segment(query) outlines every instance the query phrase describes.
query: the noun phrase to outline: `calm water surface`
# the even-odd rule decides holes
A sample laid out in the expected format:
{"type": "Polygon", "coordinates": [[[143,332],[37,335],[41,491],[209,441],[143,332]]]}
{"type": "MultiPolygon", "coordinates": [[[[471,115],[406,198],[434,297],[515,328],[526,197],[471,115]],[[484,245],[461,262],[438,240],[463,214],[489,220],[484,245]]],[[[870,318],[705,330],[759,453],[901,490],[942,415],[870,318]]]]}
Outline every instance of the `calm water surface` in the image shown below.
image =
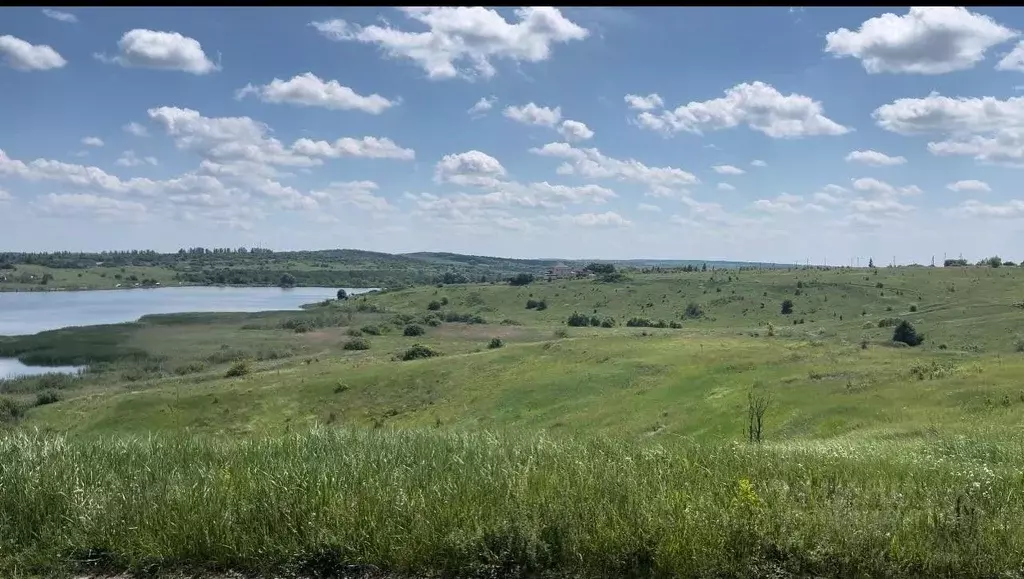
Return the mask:
{"type": "Polygon", "coordinates": [[[0,358],[0,379],[13,378],[24,376],[38,375],[48,373],[55,373],[78,374],[84,367],[72,366],[59,366],[51,367],[27,366],[16,359],[0,358]]]}
{"type": "MultiPolygon", "coordinates": [[[[245,288],[221,287],[175,287],[171,288],[60,292],[0,292],[0,336],[29,334],[66,327],[129,322],[146,315],[192,312],[248,312],[282,310],[297,310],[302,305],[336,297],[337,288],[314,287],[280,288],[275,287],[245,288]]],[[[29,367],[14,359],[0,358],[0,379],[18,376],[55,372],[75,373],[78,367],[29,367]]],[[[345,288],[349,295],[364,293],[373,290],[364,288],[345,288]]]]}
{"type": "MultiPolygon", "coordinates": [[[[335,297],[338,288],[310,287],[283,288],[271,287],[173,287],[169,288],[59,292],[0,292],[0,335],[14,335],[29,334],[65,327],[129,322],[134,321],[145,315],[192,312],[247,312],[298,309],[301,305],[335,297]]],[[[371,289],[345,288],[349,294],[365,293],[371,289]]]]}

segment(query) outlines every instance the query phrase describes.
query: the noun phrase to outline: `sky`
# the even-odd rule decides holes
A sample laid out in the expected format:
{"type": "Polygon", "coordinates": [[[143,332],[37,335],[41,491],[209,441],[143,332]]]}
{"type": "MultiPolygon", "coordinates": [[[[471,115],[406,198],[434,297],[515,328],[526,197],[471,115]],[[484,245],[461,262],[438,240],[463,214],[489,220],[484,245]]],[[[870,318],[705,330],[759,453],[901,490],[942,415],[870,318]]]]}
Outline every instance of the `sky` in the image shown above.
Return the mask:
{"type": "Polygon", "coordinates": [[[0,251],[37,251],[261,246],[277,250],[351,248],[390,252],[441,251],[510,257],[720,259],[849,265],[857,260],[925,264],[948,257],[1024,259],[1024,12],[1008,8],[533,8],[315,8],[3,8],[0,32],[0,251]]]}

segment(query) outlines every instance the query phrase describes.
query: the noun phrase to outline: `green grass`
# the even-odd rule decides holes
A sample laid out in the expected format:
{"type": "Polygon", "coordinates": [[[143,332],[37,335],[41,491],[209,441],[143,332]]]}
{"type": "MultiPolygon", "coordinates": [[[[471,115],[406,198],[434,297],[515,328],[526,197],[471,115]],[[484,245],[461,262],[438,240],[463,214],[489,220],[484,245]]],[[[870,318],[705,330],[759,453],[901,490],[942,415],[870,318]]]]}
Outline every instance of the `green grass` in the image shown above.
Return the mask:
{"type": "Polygon", "coordinates": [[[0,354],[61,363],[101,360],[78,382],[42,377],[0,383],[24,416],[6,419],[11,433],[0,442],[0,574],[81,571],[88,560],[105,570],[242,570],[267,574],[335,570],[349,563],[414,575],[551,574],[562,576],[879,576],[1020,577],[1024,535],[1017,523],[1022,513],[1024,354],[1019,351],[1023,270],[971,268],[640,274],[615,284],[591,280],[412,287],[289,312],[152,316],[131,324],[65,330],[0,341],[0,354]],[[771,395],[762,445],[745,443],[749,392],[771,395]],[[909,319],[927,338],[919,348],[893,348],[887,318],[909,319]],[[613,328],[565,326],[574,312],[617,320],[613,328]],[[403,353],[417,343],[442,354],[438,357],[402,362],[403,353]],[[677,323],[677,329],[623,327],[630,317],[677,323]],[[371,346],[366,351],[342,348],[356,333],[371,346]],[[443,318],[474,318],[485,323],[438,323],[443,318]],[[423,326],[425,335],[403,336],[408,324],[423,326]],[[232,365],[244,362],[247,373],[226,378],[232,365]],[[779,313],[784,299],[794,300],[794,314],[779,313]],[[525,308],[528,299],[546,301],[544,310],[525,308]],[[699,304],[701,316],[686,315],[690,303],[699,304]]]}
{"type": "Polygon", "coordinates": [[[575,576],[762,576],[770,572],[832,576],[990,576],[1019,570],[1022,541],[1018,523],[1024,514],[1021,440],[983,444],[940,438],[914,444],[801,443],[758,447],[703,445],[674,441],[658,444],[479,433],[340,429],[238,441],[169,435],[137,439],[65,439],[26,434],[0,440],[0,552],[7,569],[53,572],[55,561],[86,561],[101,570],[233,569],[261,573],[339,571],[352,563],[420,575],[436,573],[517,575],[543,571],[575,576]]]}

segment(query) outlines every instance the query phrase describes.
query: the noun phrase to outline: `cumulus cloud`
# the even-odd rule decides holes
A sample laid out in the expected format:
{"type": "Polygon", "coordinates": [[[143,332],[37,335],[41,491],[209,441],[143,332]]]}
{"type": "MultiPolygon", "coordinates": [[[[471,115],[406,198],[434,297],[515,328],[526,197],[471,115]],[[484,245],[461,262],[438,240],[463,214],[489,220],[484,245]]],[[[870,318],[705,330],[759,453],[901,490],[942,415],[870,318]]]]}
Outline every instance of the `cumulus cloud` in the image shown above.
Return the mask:
{"type": "Polygon", "coordinates": [[[507,175],[507,171],[497,159],[478,150],[472,150],[462,153],[445,155],[436,165],[434,178],[436,182],[485,187],[495,186],[507,175]]]}
{"type": "Polygon", "coordinates": [[[556,218],[561,222],[578,226],[599,228],[606,227],[629,227],[633,223],[617,213],[609,211],[602,213],[587,213],[575,215],[566,215],[556,218]]]}
{"type": "Polygon", "coordinates": [[[236,98],[241,99],[249,95],[254,95],[264,102],[323,108],[331,110],[354,110],[377,115],[398,104],[398,100],[390,100],[376,93],[364,96],[334,80],[323,80],[309,71],[295,76],[287,81],[275,78],[268,84],[258,86],[249,84],[236,92],[236,98]]]}
{"type": "Polygon", "coordinates": [[[972,199],[964,202],[955,208],[951,213],[970,217],[993,218],[1011,219],[1024,218],[1024,201],[1014,199],[1002,204],[987,204],[977,200],[972,199]]]}
{"type": "Polygon", "coordinates": [[[194,110],[171,107],[159,107],[148,110],[150,118],[165,129],[174,138],[179,148],[198,151],[212,161],[227,162],[244,161],[268,167],[277,166],[308,167],[320,165],[323,158],[362,157],[360,158],[410,160],[416,157],[414,150],[401,147],[389,139],[373,137],[352,138],[348,137],[338,139],[332,142],[303,138],[296,141],[289,147],[269,135],[269,127],[248,117],[206,117],[194,110]]]}
{"type": "Polygon", "coordinates": [[[857,31],[842,28],[827,34],[825,51],[839,57],[853,57],[859,59],[867,73],[942,74],[970,68],[984,59],[987,49],[1016,37],[1019,33],[1001,25],[988,16],[972,12],[962,7],[912,7],[906,15],[900,16],[890,13],[866,20],[857,31]]]}
{"type": "Polygon", "coordinates": [[[504,59],[516,62],[540,62],[550,59],[554,45],[585,39],[590,34],[587,30],[565,18],[559,9],[550,7],[521,7],[514,11],[518,22],[510,23],[494,9],[479,7],[407,7],[399,9],[405,16],[427,27],[425,32],[409,32],[386,25],[361,26],[339,19],[310,23],[314,28],[328,39],[376,45],[390,58],[410,60],[420,67],[431,80],[457,78],[492,77],[497,73],[492,61],[504,59]]]}
{"type": "MultiPolygon", "coordinates": [[[[769,84],[758,81],[737,85],[724,91],[726,96],[701,102],[691,102],[673,109],[654,112],[653,108],[640,112],[635,119],[639,127],[667,134],[682,132],[702,134],[706,131],[724,130],[742,125],[773,138],[797,138],[815,136],[847,134],[851,130],[826,117],[821,103],[807,96],[794,93],[785,96],[769,84]]],[[[661,101],[660,97],[652,99],[655,95],[650,95],[641,101],[626,102],[635,108],[637,104],[650,105],[661,101]]]]}
{"type": "Polygon", "coordinates": [[[921,189],[915,185],[897,187],[883,181],[872,178],[860,178],[852,180],[852,186],[854,190],[881,195],[917,195],[922,193],[921,189]]]}
{"type": "Polygon", "coordinates": [[[736,187],[727,183],[721,182],[717,184],[717,189],[720,191],[730,192],[736,190],[736,187]]]}
{"type": "Polygon", "coordinates": [[[657,93],[653,93],[646,96],[631,94],[626,95],[624,99],[630,109],[640,111],[650,111],[662,108],[664,104],[663,100],[657,93]]]}
{"type": "Polygon", "coordinates": [[[711,168],[717,173],[725,175],[740,175],[746,173],[743,169],[730,165],[716,165],[711,168]]]}
{"type": "Polygon", "coordinates": [[[991,192],[991,188],[986,182],[978,180],[961,180],[949,184],[945,187],[948,189],[957,192],[991,192]]]}
{"type": "Polygon", "coordinates": [[[150,166],[155,166],[159,164],[156,158],[151,156],[139,157],[137,155],[133,150],[125,150],[115,162],[115,165],[127,167],[135,167],[147,165],[150,166]]]}
{"type": "Polygon", "coordinates": [[[33,71],[43,71],[63,68],[67,62],[58,52],[48,45],[34,45],[22,39],[9,35],[2,35],[0,39],[0,53],[6,65],[15,70],[24,72],[33,71]]]}
{"type": "Polygon", "coordinates": [[[94,147],[104,147],[104,141],[97,137],[89,136],[84,138],[80,141],[84,145],[94,147]]]}
{"type": "Polygon", "coordinates": [[[808,212],[823,212],[827,210],[820,205],[812,203],[806,203],[801,196],[784,193],[773,199],[760,199],[753,202],[752,207],[756,210],[768,213],[790,213],[794,214],[808,212]]]}
{"type": "Polygon", "coordinates": [[[681,169],[672,167],[650,167],[634,159],[621,160],[604,155],[597,148],[576,148],[567,143],[549,143],[541,147],[530,148],[530,152],[538,155],[566,160],[555,172],[565,175],[577,175],[588,178],[603,179],[612,179],[637,183],[647,186],[652,192],[663,195],[678,191],[687,186],[699,184],[699,179],[692,174],[681,169]]]}
{"type": "Polygon", "coordinates": [[[36,205],[43,213],[55,216],[66,217],[90,217],[102,221],[138,221],[146,218],[148,213],[146,206],[141,203],[84,193],[64,194],[58,194],[50,193],[42,198],[36,205]]]}
{"type": "Polygon", "coordinates": [[[767,165],[766,161],[760,160],[753,160],[752,162],[751,160],[751,165],[757,167],[766,167],[767,165]]]}
{"type": "Polygon", "coordinates": [[[539,106],[532,102],[522,106],[507,106],[503,112],[504,116],[515,121],[523,124],[541,126],[552,128],[561,120],[561,111],[560,107],[551,108],[544,106],[539,106]]]}
{"type": "Polygon", "coordinates": [[[560,134],[569,142],[578,142],[588,140],[594,136],[594,132],[585,124],[581,122],[572,120],[564,120],[558,130],[560,134]]]}
{"type": "Polygon", "coordinates": [[[876,167],[902,165],[907,162],[906,158],[902,156],[890,156],[880,152],[872,150],[858,150],[850,153],[846,156],[845,161],[853,163],[859,163],[876,167]]]}
{"type": "Polygon", "coordinates": [[[396,208],[389,203],[387,199],[374,193],[379,189],[378,184],[372,181],[351,181],[349,182],[332,182],[325,188],[311,192],[311,196],[321,201],[353,206],[363,210],[378,212],[392,211],[396,208]]]}
{"type": "Polygon", "coordinates": [[[494,95],[487,97],[482,97],[466,112],[472,116],[479,116],[491,110],[498,99],[494,95]]]}
{"type": "Polygon", "coordinates": [[[636,208],[641,211],[652,212],[658,213],[662,212],[662,208],[656,205],[645,203],[639,203],[636,208]]]}
{"type": "Polygon", "coordinates": [[[197,75],[204,75],[220,70],[219,65],[214,64],[206,55],[199,41],[176,32],[157,31],[146,29],[134,29],[125,33],[118,43],[119,53],[111,57],[101,53],[95,55],[99,60],[120,65],[124,67],[132,67],[185,72],[197,75]]]}
{"type": "Polygon", "coordinates": [[[122,127],[123,130],[128,133],[138,137],[144,137],[149,136],[148,129],[144,126],[136,122],[130,122],[122,127]]]}

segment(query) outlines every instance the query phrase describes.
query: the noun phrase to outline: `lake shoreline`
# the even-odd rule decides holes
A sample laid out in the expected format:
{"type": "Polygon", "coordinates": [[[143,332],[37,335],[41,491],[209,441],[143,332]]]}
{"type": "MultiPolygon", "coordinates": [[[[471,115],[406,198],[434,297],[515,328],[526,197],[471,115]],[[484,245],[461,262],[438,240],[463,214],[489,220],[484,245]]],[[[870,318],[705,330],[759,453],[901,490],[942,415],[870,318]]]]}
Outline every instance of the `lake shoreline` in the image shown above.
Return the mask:
{"type": "Polygon", "coordinates": [[[298,288],[326,287],[315,285],[296,285],[288,287],[270,284],[263,285],[253,284],[236,285],[232,284],[203,284],[181,283],[177,285],[136,286],[126,287],[100,287],[68,288],[64,287],[58,288],[43,287],[35,288],[22,288],[0,287],[0,293],[35,293],[62,292],[69,293],[101,291],[142,290],[149,290],[173,288],[198,287],[210,287],[240,289],[249,288],[279,288],[284,290],[298,288]]]}

